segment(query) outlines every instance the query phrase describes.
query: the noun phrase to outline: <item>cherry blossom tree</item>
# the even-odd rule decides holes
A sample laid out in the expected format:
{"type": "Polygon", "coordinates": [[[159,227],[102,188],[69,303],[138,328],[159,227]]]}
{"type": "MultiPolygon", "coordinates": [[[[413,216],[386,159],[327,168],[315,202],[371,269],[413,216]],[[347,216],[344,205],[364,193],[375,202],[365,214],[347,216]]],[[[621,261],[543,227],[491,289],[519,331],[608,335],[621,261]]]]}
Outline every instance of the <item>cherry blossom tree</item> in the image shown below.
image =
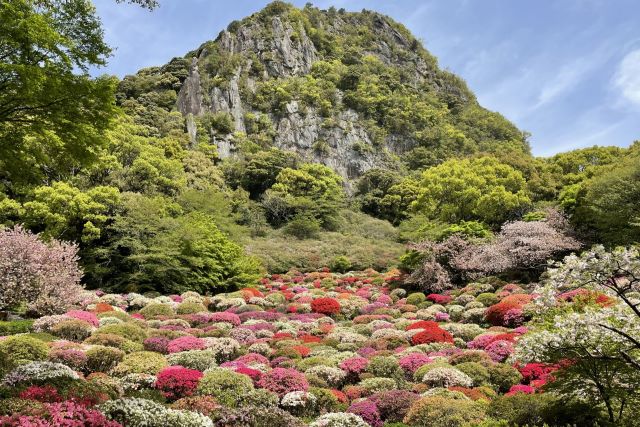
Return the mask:
{"type": "Polygon", "coordinates": [[[81,297],[83,289],[80,283],[82,273],[78,266],[77,245],[61,242],[54,239],[45,243],[36,235],[18,226],[11,229],[0,229],[0,310],[10,310],[25,303],[29,312],[39,315],[62,314],[78,302],[81,297]]]}

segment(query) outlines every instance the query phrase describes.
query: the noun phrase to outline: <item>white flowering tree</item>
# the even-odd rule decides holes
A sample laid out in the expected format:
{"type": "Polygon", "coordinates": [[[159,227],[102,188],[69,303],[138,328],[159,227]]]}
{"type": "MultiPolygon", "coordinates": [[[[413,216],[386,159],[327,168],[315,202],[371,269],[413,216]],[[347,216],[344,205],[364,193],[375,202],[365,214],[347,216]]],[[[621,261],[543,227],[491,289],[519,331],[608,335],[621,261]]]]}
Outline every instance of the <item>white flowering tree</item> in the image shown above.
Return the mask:
{"type": "Polygon", "coordinates": [[[607,411],[609,420],[614,423],[626,415],[626,411],[634,406],[640,397],[640,374],[622,355],[629,352],[635,356],[635,352],[623,336],[600,325],[613,325],[626,333],[637,335],[640,331],[640,324],[637,319],[627,307],[620,305],[601,309],[589,306],[581,312],[575,312],[569,307],[563,313],[555,309],[553,317],[540,319],[540,324],[518,341],[513,357],[520,363],[539,362],[557,364],[563,367],[554,374],[555,378],[547,387],[561,394],[603,404],[607,411]]]}
{"type": "Polygon", "coordinates": [[[618,335],[628,343],[629,350],[622,352],[621,356],[640,371],[640,358],[635,355],[640,349],[640,335],[632,324],[637,325],[640,321],[640,252],[637,247],[627,248],[618,248],[612,251],[606,251],[603,246],[596,246],[578,256],[574,254],[566,257],[562,263],[557,263],[555,268],[549,270],[547,282],[558,290],[583,288],[592,289],[608,294],[627,307],[631,318],[624,322],[610,322],[602,321],[599,326],[618,335]]]}
{"type": "Polygon", "coordinates": [[[535,301],[536,315],[532,330],[519,340],[513,358],[522,363],[537,362],[560,364],[562,368],[555,374],[556,379],[548,386],[563,394],[574,396],[603,404],[607,411],[610,423],[619,423],[640,400],[640,301],[638,292],[640,284],[640,261],[637,248],[622,248],[609,252],[599,245],[580,255],[570,255],[547,272],[546,280],[535,301]],[[560,292],[581,289],[604,293],[612,298],[613,304],[608,303],[599,305],[595,303],[570,304],[557,297],[560,292]]]}

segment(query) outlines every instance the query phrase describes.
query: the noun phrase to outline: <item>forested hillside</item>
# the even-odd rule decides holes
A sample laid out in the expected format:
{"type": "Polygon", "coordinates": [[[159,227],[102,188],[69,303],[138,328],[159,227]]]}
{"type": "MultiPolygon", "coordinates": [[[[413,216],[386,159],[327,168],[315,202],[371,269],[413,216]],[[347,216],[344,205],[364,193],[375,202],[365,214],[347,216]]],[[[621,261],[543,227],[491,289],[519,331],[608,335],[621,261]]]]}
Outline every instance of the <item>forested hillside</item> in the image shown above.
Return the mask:
{"type": "MultiPolygon", "coordinates": [[[[282,425],[323,427],[636,425],[640,363],[640,260],[640,141],[626,148],[594,146],[542,158],[531,155],[527,134],[500,114],[483,108],[462,79],[439,67],[437,60],[403,25],[377,12],[297,7],[278,1],[226,28],[218,36],[180,57],[122,78],[89,75],[90,67],[105,66],[112,51],[90,0],[9,0],[0,2],[0,316],[0,425],[273,427],[282,425]]],[[[152,10],[156,1],[132,0],[152,10]]]]}

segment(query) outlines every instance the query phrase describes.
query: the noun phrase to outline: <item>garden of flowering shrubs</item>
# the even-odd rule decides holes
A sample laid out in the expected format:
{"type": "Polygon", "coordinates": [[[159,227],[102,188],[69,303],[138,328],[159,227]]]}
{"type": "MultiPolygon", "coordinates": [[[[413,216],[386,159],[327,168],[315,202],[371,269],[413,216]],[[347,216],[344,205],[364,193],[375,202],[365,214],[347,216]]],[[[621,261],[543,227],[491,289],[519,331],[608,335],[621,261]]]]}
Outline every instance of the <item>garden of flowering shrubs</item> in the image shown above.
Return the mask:
{"type": "MultiPolygon", "coordinates": [[[[447,426],[568,425],[593,425],[599,414],[592,406],[545,392],[547,386],[563,368],[562,363],[519,362],[514,356],[515,346],[527,332],[527,321],[534,296],[519,285],[490,279],[471,283],[460,289],[437,294],[404,291],[398,271],[336,274],[327,271],[273,275],[262,279],[258,286],[206,297],[190,291],[180,295],[105,294],[99,291],[83,291],[79,305],[63,314],[46,315],[34,320],[2,321],[0,345],[1,374],[0,426],[309,426],[318,427],[447,426]]],[[[557,295],[557,301],[579,301],[579,294],[557,295]]]]}

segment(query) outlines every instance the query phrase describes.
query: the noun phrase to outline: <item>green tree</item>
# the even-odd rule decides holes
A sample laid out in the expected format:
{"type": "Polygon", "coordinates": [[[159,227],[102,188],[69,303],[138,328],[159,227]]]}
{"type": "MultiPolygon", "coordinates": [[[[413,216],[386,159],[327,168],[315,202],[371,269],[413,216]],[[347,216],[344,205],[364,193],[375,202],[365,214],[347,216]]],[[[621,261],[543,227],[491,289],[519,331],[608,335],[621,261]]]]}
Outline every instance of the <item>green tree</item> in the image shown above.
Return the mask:
{"type": "Polygon", "coordinates": [[[575,224],[590,231],[594,231],[599,239],[610,245],[622,245],[640,242],[640,156],[633,156],[606,169],[606,171],[582,183],[567,187],[561,195],[563,205],[573,211],[572,219],[575,224]]]}
{"type": "Polygon", "coordinates": [[[380,201],[380,209],[383,217],[395,225],[408,218],[411,204],[415,201],[418,196],[420,190],[419,181],[412,177],[407,177],[401,182],[390,187],[385,195],[380,201]]]}
{"type": "Polygon", "coordinates": [[[273,148],[269,150],[259,152],[249,158],[245,165],[240,179],[240,183],[245,190],[249,191],[252,198],[257,198],[274,184],[278,175],[283,169],[295,167],[296,160],[292,153],[286,152],[273,148]]]}
{"type": "Polygon", "coordinates": [[[603,166],[612,164],[622,159],[628,150],[618,147],[603,147],[595,146],[557,154],[546,161],[555,169],[555,173],[560,176],[560,180],[564,186],[577,183],[587,178],[594,177],[603,166]]]}
{"type": "Polygon", "coordinates": [[[464,220],[480,220],[493,225],[499,224],[523,211],[530,203],[525,180],[520,172],[492,157],[483,157],[475,159],[453,159],[427,170],[423,173],[419,196],[413,205],[414,210],[424,214],[429,218],[454,223],[464,220]]]}
{"type": "Polygon", "coordinates": [[[102,66],[111,51],[103,40],[103,31],[92,4],[84,0],[57,0],[45,1],[23,0],[8,0],[0,3],[0,164],[1,176],[14,182],[45,178],[58,179],[92,160],[96,154],[96,148],[106,144],[104,133],[114,113],[115,79],[110,77],[90,78],[88,72],[89,66],[102,66]]]}
{"type": "Polygon", "coordinates": [[[337,225],[337,218],[340,209],[343,205],[345,196],[341,177],[330,168],[319,164],[303,164],[299,169],[285,168],[280,171],[272,188],[266,192],[262,203],[267,212],[267,217],[273,224],[278,225],[288,221],[295,216],[306,214],[318,220],[324,229],[335,229],[337,225]]]}
{"type": "Polygon", "coordinates": [[[41,234],[46,239],[54,238],[69,241],[81,241],[85,244],[99,239],[104,227],[112,217],[119,202],[119,192],[117,188],[106,186],[97,186],[85,191],[64,182],[57,182],[49,186],[34,187],[20,209],[18,216],[5,215],[5,222],[21,222],[30,229],[41,234]]]}
{"type": "Polygon", "coordinates": [[[179,205],[161,196],[150,197],[132,193],[124,193],[122,207],[109,229],[109,235],[102,247],[96,246],[85,255],[86,271],[89,278],[88,283],[94,287],[100,286],[116,291],[137,291],[154,290],[164,293],[181,293],[190,289],[205,294],[232,290],[240,286],[251,284],[259,277],[259,264],[255,259],[245,256],[240,246],[232,242],[218,229],[213,218],[205,213],[194,211],[185,214],[179,205]]]}
{"type": "Polygon", "coordinates": [[[397,184],[401,181],[401,177],[393,171],[375,168],[367,171],[361,176],[357,183],[356,190],[356,195],[360,203],[362,211],[368,214],[379,218],[388,219],[383,211],[381,204],[382,200],[388,192],[391,187],[397,184]]]}

